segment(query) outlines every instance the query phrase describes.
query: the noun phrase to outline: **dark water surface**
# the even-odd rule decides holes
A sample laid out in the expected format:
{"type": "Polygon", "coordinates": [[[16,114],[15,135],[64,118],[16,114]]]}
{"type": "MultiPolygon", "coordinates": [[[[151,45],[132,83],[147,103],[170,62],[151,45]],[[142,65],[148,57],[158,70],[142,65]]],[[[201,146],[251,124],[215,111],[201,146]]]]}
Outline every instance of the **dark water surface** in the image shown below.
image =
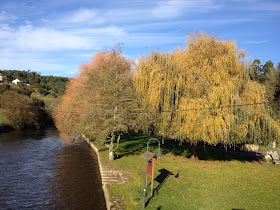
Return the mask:
{"type": "Polygon", "coordinates": [[[106,209],[96,155],[90,149],[87,144],[82,141],[80,145],[76,146],[70,146],[63,144],[59,137],[56,129],[53,128],[42,131],[31,130],[21,131],[14,131],[0,134],[0,209],[99,209],[106,209]]]}

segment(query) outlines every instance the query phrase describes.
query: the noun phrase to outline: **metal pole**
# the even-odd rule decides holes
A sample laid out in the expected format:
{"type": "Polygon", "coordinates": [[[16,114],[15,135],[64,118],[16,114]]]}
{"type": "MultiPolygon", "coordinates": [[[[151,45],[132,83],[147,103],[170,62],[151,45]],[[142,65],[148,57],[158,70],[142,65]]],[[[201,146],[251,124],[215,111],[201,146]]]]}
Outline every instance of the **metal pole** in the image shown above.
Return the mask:
{"type": "Polygon", "coordinates": [[[147,147],[146,158],[146,163],[145,174],[144,187],[142,201],[142,209],[146,208],[145,207],[146,190],[146,183],[147,185],[146,180],[147,172],[148,160],[148,156],[149,142],[154,139],[158,141],[159,144],[158,144],[160,148],[160,142],[159,140],[155,138],[151,138],[147,143],[147,147]]]}
{"type": "Polygon", "coordinates": [[[148,151],[149,143],[150,139],[147,144],[146,160],[145,175],[144,188],[143,192],[142,205],[142,209],[146,208],[145,207],[145,203],[146,191],[146,181],[147,171],[148,157],[148,151]]]}

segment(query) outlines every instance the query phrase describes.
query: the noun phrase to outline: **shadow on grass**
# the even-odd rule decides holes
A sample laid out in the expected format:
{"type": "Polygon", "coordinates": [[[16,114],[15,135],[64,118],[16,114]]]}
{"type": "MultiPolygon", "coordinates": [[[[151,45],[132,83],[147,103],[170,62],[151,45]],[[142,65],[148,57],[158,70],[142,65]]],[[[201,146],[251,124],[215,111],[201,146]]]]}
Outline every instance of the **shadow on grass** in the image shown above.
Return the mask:
{"type": "MultiPolygon", "coordinates": [[[[118,156],[118,158],[120,158],[127,155],[138,154],[139,154],[145,150],[146,150],[147,146],[147,143],[150,138],[151,137],[134,134],[124,134],[120,140],[119,146],[115,151],[118,156]]],[[[156,143],[151,142],[150,144],[151,148],[155,147],[156,143]]],[[[116,144],[115,147],[116,149],[116,144]]]]}
{"type": "MultiPolygon", "coordinates": [[[[232,160],[247,161],[259,161],[263,158],[258,154],[254,152],[244,152],[231,150],[227,150],[215,147],[205,146],[202,144],[197,145],[197,158],[200,160],[213,160],[228,161],[232,160]]],[[[130,134],[124,134],[121,138],[119,146],[115,151],[119,158],[129,155],[138,155],[146,151],[147,143],[150,138],[151,137],[132,133],[130,134]]],[[[186,142],[179,143],[181,142],[174,140],[165,140],[164,144],[161,144],[161,151],[163,155],[169,153],[170,153],[176,156],[182,156],[188,158],[192,157],[192,145],[186,142]]],[[[156,153],[158,147],[158,143],[155,141],[151,141],[149,145],[149,151],[156,153]]]]}
{"type": "MultiPolygon", "coordinates": [[[[202,143],[199,143],[196,148],[197,155],[197,159],[202,160],[210,160],[229,161],[233,160],[246,161],[258,161],[262,160],[262,157],[260,153],[252,152],[237,151],[233,150],[227,150],[223,148],[216,147],[206,146],[202,143]]],[[[183,156],[187,158],[189,158],[193,155],[192,152],[192,148],[193,146],[186,142],[180,143],[173,140],[167,140],[163,146],[163,154],[167,153],[171,153],[177,156],[183,156]]]]}
{"type": "MultiPolygon", "coordinates": [[[[163,185],[171,175],[174,175],[173,173],[165,169],[159,169],[161,170],[157,170],[161,173],[153,180],[156,181],[160,184],[153,190],[153,193],[151,197],[146,201],[145,205],[147,208],[147,206],[154,196],[156,192],[157,196],[159,193],[159,191],[163,185]]],[[[176,178],[179,177],[175,175],[176,178]]]]}

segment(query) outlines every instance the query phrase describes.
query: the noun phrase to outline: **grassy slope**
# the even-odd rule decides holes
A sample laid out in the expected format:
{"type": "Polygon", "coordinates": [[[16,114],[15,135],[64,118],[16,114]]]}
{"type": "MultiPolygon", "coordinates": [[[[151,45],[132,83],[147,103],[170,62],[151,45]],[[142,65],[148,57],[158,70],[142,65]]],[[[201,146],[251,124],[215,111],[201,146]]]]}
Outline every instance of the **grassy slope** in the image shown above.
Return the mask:
{"type": "MultiPolygon", "coordinates": [[[[151,196],[149,186],[146,201],[147,209],[278,209],[280,205],[279,191],[280,187],[280,167],[258,162],[251,162],[236,160],[226,161],[214,160],[194,160],[179,156],[174,155],[176,152],[175,148],[177,147],[180,154],[184,154],[184,147],[175,146],[168,146],[162,145],[165,154],[160,161],[155,164],[154,196],[151,196]]],[[[141,209],[143,187],[144,183],[145,165],[145,160],[140,155],[146,148],[147,137],[131,135],[133,136],[126,135],[121,140],[119,148],[116,152],[122,157],[110,163],[116,168],[127,171],[133,180],[122,185],[115,185],[109,188],[110,193],[117,195],[125,196],[127,209],[141,209]]],[[[101,159],[108,157],[108,150],[101,153],[101,159]]],[[[157,144],[153,143],[150,149],[156,152],[157,144]]],[[[151,182],[149,178],[148,184],[151,182]]]]}

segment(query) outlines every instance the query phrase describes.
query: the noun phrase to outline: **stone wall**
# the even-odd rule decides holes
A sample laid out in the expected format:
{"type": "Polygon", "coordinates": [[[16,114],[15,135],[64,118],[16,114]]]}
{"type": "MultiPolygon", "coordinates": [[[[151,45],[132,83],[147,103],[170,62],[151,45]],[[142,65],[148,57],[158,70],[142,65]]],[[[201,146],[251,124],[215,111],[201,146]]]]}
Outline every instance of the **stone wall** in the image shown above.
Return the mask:
{"type": "Polygon", "coordinates": [[[110,210],[112,205],[111,206],[110,199],[107,187],[105,183],[103,182],[102,171],[103,169],[99,154],[98,148],[93,144],[90,141],[85,135],[82,135],[82,137],[85,141],[96,154],[98,159],[99,169],[100,174],[102,181],[102,187],[105,199],[106,205],[107,210],[110,210]]]}

